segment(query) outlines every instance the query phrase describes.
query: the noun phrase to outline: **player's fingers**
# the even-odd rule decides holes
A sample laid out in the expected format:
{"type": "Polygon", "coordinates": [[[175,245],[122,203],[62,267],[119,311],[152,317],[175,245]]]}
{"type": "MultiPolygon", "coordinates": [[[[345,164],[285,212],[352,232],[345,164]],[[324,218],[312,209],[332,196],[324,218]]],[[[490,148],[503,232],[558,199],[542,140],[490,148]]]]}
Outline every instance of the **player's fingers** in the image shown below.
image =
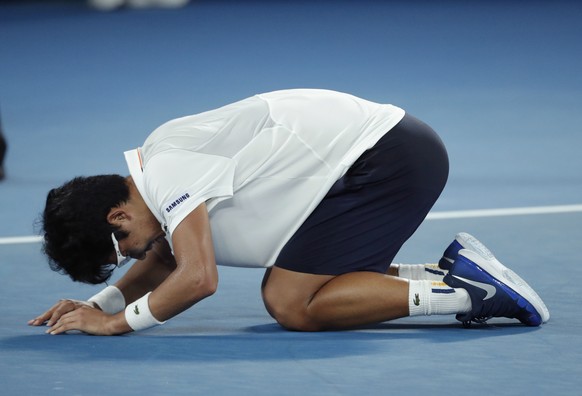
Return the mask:
{"type": "Polygon", "coordinates": [[[72,331],[85,331],[85,327],[87,326],[87,319],[88,311],[96,309],[90,307],[86,305],[76,305],[76,309],[73,310],[61,316],[50,329],[45,332],[52,335],[60,334],[72,331]]]}
{"type": "Polygon", "coordinates": [[[69,330],[75,329],[79,326],[76,325],[77,321],[77,313],[73,310],[61,316],[54,324],[50,326],[50,328],[46,330],[46,333],[53,335],[61,334],[69,330]]]}
{"type": "Polygon", "coordinates": [[[63,303],[63,302],[67,300],[60,300],[49,309],[42,314],[31,320],[27,323],[30,325],[38,326],[43,324],[52,317],[55,310],[59,308],[63,303]]]}
{"type": "Polygon", "coordinates": [[[48,313],[45,313],[35,318],[28,321],[28,325],[34,326],[38,326],[43,324],[47,319],[45,319],[45,315],[48,313]]]}
{"type": "Polygon", "coordinates": [[[76,310],[77,306],[74,301],[70,300],[62,300],[57,305],[53,311],[52,314],[46,323],[49,327],[54,325],[62,316],[70,312],[76,310]]]}
{"type": "Polygon", "coordinates": [[[59,321],[45,331],[48,334],[55,335],[60,334],[68,330],[69,323],[65,321],[59,321]]]}

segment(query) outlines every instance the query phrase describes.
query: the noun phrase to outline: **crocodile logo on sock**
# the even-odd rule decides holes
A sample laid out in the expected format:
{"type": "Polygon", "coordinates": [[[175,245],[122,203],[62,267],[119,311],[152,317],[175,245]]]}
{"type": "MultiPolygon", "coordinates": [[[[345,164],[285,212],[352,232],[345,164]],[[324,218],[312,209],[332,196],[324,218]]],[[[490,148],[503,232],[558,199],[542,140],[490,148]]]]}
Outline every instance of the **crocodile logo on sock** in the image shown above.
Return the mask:
{"type": "Polygon", "coordinates": [[[414,305],[419,306],[420,304],[420,300],[418,292],[417,294],[416,292],[413,300],[414,305]]]}
{"type": "Polygon", "coordinates": [[[138,305],[135,305],[134,308],[133,312],[137,315],[139,315],[140,314],[139,310],[138,305]]]}

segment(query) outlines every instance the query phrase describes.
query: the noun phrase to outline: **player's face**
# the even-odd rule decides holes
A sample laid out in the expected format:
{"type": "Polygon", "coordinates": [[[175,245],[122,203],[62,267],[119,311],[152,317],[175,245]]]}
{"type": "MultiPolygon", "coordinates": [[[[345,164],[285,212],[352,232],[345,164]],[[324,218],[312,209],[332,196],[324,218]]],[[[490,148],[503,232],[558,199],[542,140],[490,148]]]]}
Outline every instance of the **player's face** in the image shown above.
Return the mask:
{"type": "MultiPolygon", "coordinates": [[[[164,239],[165,235],[166,234],[159,230],[157,232],[146,237],[142,236],[139,232],[131,232],[124,238],[118,241],[119,256],[123,256],[133,259],[141,260],[145,259],[147,252],[153,248],[154,244],[164,239]]],[[[117,259],[113,260],[119,267],[128,261],[123,261],[123,257],[121,261],[117,259]]]]}
{"type": "Polygon", "coordinates": [[[115,239],[118,245],[113,241],[117,253],[114,262],[120,266],[124,264],[123,256],[135,259],[141,260],[145,258],[148,251],[152,249],[153,245],[163,239],[165,235],[156,219],[152,217],[137,218],[123,225],[118,232],[114,233],[112,240],[115,239]],[[124,234],[127,236],[119,237],[124,234]]]}
{"type": "Polygon", "coordinates": [[[141,260],[145,259],[147,252],[152,249],[153,245],[163,239],[165,235],[163,232],[159,232],[149,237],[144,239],[136,236],[135,233],[131,233],[125,238],[118,242],[120,247],[120,251],[123,256],[129,257],[134,259],[141,260]],[[122,246],[126,246],[125,250],[122,246]]]}

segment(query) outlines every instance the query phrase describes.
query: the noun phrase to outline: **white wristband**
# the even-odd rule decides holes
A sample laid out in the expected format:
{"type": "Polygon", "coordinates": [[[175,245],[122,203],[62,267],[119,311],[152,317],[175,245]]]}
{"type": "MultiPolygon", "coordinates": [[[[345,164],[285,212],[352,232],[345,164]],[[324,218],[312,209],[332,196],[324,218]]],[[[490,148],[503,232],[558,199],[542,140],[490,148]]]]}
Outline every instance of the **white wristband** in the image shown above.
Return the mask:
{"type": "Polygon", "coordinates": [[[128,305],[125,310],[125,317],[130,327],[135,331],[143,330],[154,326],[166,323],[158,321],[152,314],[149,308],[149,304],[148,302],[151,291],[138,300],[128,305]]]}
{"type": "Polygon", "coordinates": [[[89,298],[88,302],[93,303],[99,306],[103,312],[110,314],[114,314],[122,311],[125,307],[125,299],[123,295],[119,289],[115,286],[108,286],[95,295],[89,298]]]}

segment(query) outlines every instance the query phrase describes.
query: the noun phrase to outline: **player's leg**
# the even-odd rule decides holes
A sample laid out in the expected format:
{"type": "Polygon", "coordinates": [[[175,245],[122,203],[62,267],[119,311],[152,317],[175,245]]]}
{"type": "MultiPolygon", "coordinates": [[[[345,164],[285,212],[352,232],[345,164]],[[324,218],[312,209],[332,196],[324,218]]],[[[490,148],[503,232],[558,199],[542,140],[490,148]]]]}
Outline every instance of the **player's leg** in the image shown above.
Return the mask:
{"type": "Polygon", "coordinates": [[[472,321],[480,323],[492,317],[516,318],[526,325],[537,326],[549,320],[550,314],[543,302],[532,288],[516,274],[504,266],[492,256],[488,258],[469,250],[461,249],[444,282],[421,280],[408,280],[375,272],[353,272],[336,276],[307,274],[275,267],[266,271],[262,287],[263,299],[270,314],[284,327],[291,330],[312,331],[344,329],[382,322],[406,316],[449,314],[457,313],[457,318],[466,325],[472,321]]]}
{"type": "MultiPolygon", "coordinates": [[[[457,314],[457,319],[468,325],[471,321],[483,322],[492,317],[516,318],[526,325],[537,326],[548,321],[550,314],[540,297],[523,279],[500,263],[490,251],[474,237],[466,233],[460,233],[446,250],[443,256],[450,270],[443,270],[448,274],[443,282],[427,280],[409,280],[375,272],[354,272],[337,276],[308,274],[277,268],[268,269],[263,282],[263,299],[270,314],[284,327],[294,330],[311,331],[348,328],[377,323],[411,315],[457,314]]],[[[421,269],[426,265],[412,265],[421,269]]]]}
{"type": "Polygon", "coordinates": [[[268,311],[282,326],[291,330],[312,331],[343,329],[378,323],[408,316],[429,315],[464,314],[471,310],[471,301],[468,293],[463,288],[455,289],[441,282],[427,281],[411,281],[375,272],[360,271],[334,276],[318,275],[295,272],[275,267],[267,271],[262,288],[263,300],[268,311]]]}
{"type": "Polygon", "coordinates": [[[275,267],[267,271],[263,284],[263,299],[268,312],[284,327],[292,330],[313,331],[348,328],[381,322],[407,316],[409,312],[408,305],[408,281],[399,278],[372,272],[356,272],[336,276],[308,274],[275,267]]]}

